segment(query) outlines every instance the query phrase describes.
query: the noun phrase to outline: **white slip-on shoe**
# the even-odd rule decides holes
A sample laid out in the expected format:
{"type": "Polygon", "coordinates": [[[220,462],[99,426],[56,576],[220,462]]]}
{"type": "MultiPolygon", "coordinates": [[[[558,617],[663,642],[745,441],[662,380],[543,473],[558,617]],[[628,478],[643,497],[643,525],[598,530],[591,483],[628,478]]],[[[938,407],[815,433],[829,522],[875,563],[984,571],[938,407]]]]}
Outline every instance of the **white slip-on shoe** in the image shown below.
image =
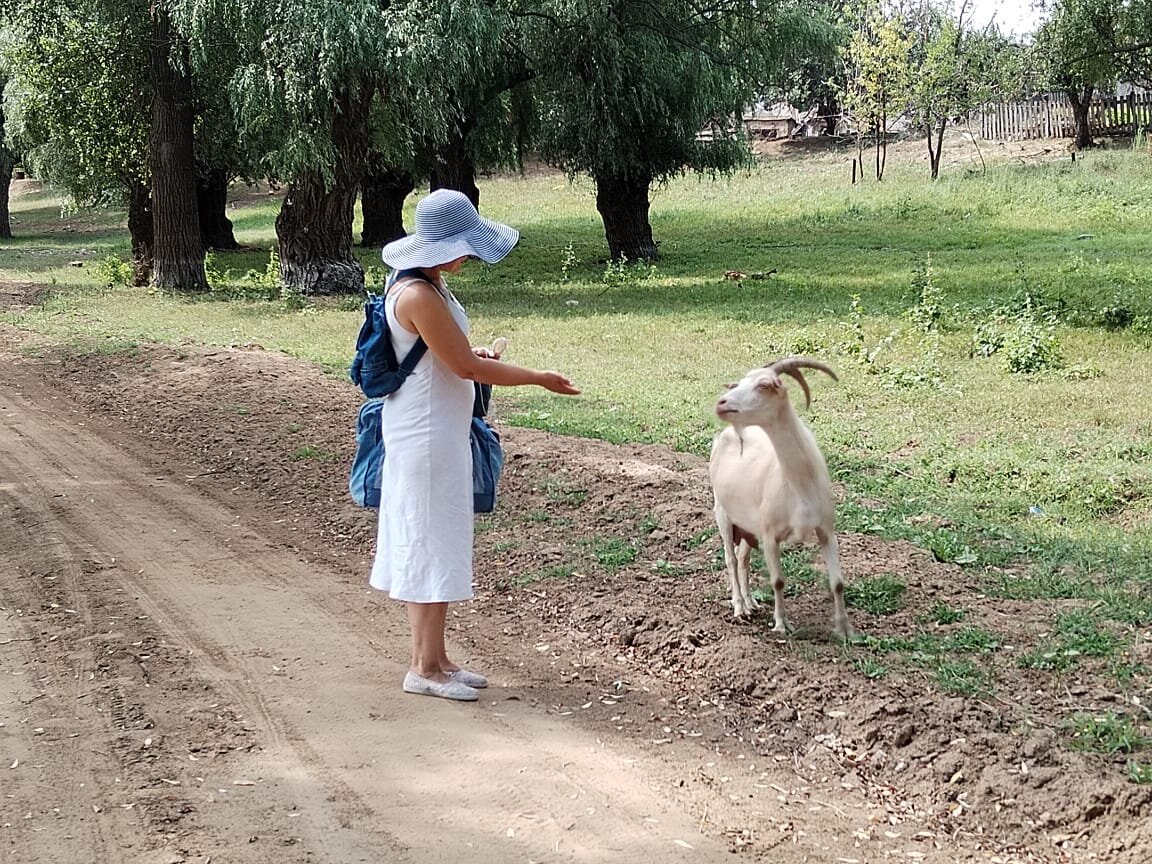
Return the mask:
{"type": "Polygon", "coordinates": [[[461,668],[447,674],[454,680],[473,688],[480,689],[488,687],[488,679],[483,675],[461,668]]]}
{"type": "Polygon", "coordinates": [[[459,681],[451,679],[442,683],[425,678],[409,670],[404,678],[403,690],[408,693],[433,696],[458,701],[476,701],[479,697],[477,690],[459,681]]]}

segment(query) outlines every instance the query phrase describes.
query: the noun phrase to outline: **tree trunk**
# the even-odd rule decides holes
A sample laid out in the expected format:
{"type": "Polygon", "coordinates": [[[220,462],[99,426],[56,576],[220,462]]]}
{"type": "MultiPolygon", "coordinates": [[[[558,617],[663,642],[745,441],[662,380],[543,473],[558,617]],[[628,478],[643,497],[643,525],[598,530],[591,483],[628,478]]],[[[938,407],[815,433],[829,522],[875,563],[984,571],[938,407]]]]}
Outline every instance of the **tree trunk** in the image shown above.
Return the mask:
{"type": "Polygon", "coordinates": [[[292,180],[275,223],[279,244],[281,277],[285,286],[304,295],[361,293],[365,286],[363,269],[353,253],[352,229],[354,205],[360,182],[366,169],[369,136],[368,118],[373,89],[372,82],[363,82],[356,89],[343,91],[338,95],[332,122],[332,138],[336,156],[330,189],[319,172],[306,172],[292,180]]]}
{"type": "Polygon", "coordinates": [[[187,47],[174,36],[166,9],[159,2],[152,6],[152,42],[150,62],[150,76],[153,93],[150,151],[155,246],[153,260],[152,284],[160,290],[208,292],[197,207],[193,136],[195,119],[190,75],[187,71],[187,47]],[[182,53],[180,69],[173,64],[176,52],[182,53]]]}
{"type": "Polygon", "coordinates": [[[128,227],[131,239],[132,261],[137,286],[147,285],[150,280],[153,262],[154,228],[150,187],[145,183],[137,181],[132,183],[129,190],[128,227]]]}
{"type": "Polygon", "coordinates": [[[239,245],[235,239],[232,222],[227,218],[227,197],[229,185],[229,174],[223,169],[211,169],[198,176],[196,192],[198,216],[202,244],[204,248],[222,251],[239,249],[239,245]]]}
{"type": "Polygon", "coordinates": [[[385,166],[372,165],[362,181],[361,196],[363,216],[362,247],[379,247],[406,235],[402,215],[404,201],[414,188],[414,180],[410,172],[396,170],[385,166]]]}
{"type": "Polygon", "coordinates": [[[943,140],[947,124],[947,117],[940,117],[938,129],[932,122],[928,123],[927,141],[930,159],[930,176],[933,181],[938,178],[942,152],[943,140]],[[932,140],[935,135],[935,142],[932,140]]]}
{"type": "Polygon", "coordinates": [[[1075,126],[1075,146],[1079,149],[1087,149],[1093,147],[1093,141],[1090,130],[1089,119],[1089,112],[1094,91],[1094,87],[1090,85],[1080,90],[1071,87],[1066,91],[1071,103],[1075,126]]]}
{"type": "Polygon", "coordinates": [[[0,151],[0,238],[9,239],[13,237],[11,229],[9,203],[13,167],[0,151]]]}
{"type": "Polygon", "coordinates": [[[430,190],[444,188],[456,190],[464,193],[479,210],[480,192],[475,181],[476,172],[474,162],[468,146],[468,138],[475,122],[465,119],[457,119],[450,127],[448,140],[437,145],[430,153],[431,170],[430,175],[430,190]]]}
{"type": "Polygon", "coordinates": [[[827,95],[819,102],[818,109],[824,123],[824,134],[830,136],[836,135],[837,125],[840,112],[840,107],[838,101],[835,96],[827,95]]]}
{"type": "Polygon", "coordinates": [[[649,216],[649,178],[638,180],[630,178],[609,176],[596,176],[596,207],[602,218],[612,261],[654,261],[658,256],[657,247],[653,240],[649,216]]]}

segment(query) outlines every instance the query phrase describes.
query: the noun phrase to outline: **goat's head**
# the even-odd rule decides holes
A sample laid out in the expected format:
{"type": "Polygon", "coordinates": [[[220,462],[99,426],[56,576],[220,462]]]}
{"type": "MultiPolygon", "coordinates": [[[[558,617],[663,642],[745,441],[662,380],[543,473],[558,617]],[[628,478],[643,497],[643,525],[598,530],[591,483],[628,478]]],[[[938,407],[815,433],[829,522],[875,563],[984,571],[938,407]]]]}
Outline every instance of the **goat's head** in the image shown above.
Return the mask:
{"type": "Polygon", "coordinates": [[[797,380],[805,394],[806,406],[810,405],[810,389],[800,369],[811,368],[824,372],[835,380],[839,379],[831,368],[819,362],[803,356],[791,356],[751,371],[737,383],[728,385],[728,392],[717,401],[716,412],[719,418],[735,425],[749,425],[770,422],[783,412],[790,409],[786,388],[780,376],[787,375],[797,380]]]}

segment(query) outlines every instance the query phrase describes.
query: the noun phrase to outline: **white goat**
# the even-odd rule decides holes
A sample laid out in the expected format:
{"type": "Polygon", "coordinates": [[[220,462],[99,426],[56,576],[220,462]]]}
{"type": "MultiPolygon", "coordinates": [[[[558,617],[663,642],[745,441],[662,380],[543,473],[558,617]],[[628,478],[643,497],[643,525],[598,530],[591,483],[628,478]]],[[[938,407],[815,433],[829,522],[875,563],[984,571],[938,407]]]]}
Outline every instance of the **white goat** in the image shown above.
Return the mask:
{"type": "Polygon", "coordinates": [[[834,530],[835,514],[828,468],[811,432],[794,411],[780,376],[788,374],[799,383],[810,405],[810,390],[799,368],[806,367],[823,371],[837,381],[835,373],[823,364],[805,357],[789,357],[748,373],[740,382],[732,385],[716,404],[716,414],[730,425],[716,436],[711,449],[710,472],[715,501],[714,512],[723,544],[735,618],[744,618],[758,608],[749,586],[749,561],[752,548],[762,544],[773,587],[775,632],[786,632],[783,608],[784,579],[780,562],[780,543],[805,540],[814,534],[823,552],[833,604],[833,633],[845,639],[853,632],[846,613],[837,542],[834,530]]]}

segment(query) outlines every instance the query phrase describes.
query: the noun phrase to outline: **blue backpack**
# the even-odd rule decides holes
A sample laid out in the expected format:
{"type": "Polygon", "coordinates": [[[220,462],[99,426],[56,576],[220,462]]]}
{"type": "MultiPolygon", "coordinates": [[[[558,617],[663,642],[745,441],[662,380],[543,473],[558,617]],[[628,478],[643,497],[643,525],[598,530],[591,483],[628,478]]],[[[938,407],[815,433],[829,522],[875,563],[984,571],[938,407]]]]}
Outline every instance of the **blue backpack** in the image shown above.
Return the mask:
{"type": "MultiPolygon", "coordinates": [[[[356,351],[350,370],[350,377],[370,399],[359,410],[356,431],[357,444],[349,479],[349,491],[355,503],[363,508],[378,509],[381,502],[381,472],[385,454],[382,439],[382,398],[395,392],[414,370],[428,348],[421,337],[401,362],[397,359],[385,313],[384,296],[370,295],[364,307],[365,317],[357,340],[356,351]]],[[[498,434],[484,420],[491,392],[490,385],[477,383],[470,432],[473,469],[473,503],[475,512],[491,512],[495,509],[496,486],[502,471],[504,457],[498,434]]],[[[409,271],[402,271],[389,281],[389,286],[408,275],[409,271]]]]}
{"type": "MultiPolygon", "coordinates": [[[[428,348],[421,336],[402,361],[398,361],[392,341],[385,311],[385,296],[370,293],[364,307],[364,320],[357,338],[355,354],[349,372],[351,380],[370,398],[380,398],[395,392],[416,367],[428,348]]],[[[388,283],[388,287],[415,274],[420,278],[417,271],[399,271],[388,283]]]]}

